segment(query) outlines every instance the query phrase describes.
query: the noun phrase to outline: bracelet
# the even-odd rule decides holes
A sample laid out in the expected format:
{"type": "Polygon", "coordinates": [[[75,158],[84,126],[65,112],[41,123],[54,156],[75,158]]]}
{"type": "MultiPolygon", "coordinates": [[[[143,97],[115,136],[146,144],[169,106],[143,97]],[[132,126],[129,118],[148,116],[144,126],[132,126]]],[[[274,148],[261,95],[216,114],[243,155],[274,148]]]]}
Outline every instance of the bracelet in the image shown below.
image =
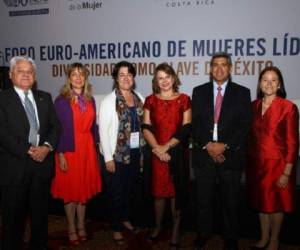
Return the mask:
{"type": "Polygon", "coordinates": [[[282,175],[289,177],[290,177],[290,174],[282,173],[282,175]]]}

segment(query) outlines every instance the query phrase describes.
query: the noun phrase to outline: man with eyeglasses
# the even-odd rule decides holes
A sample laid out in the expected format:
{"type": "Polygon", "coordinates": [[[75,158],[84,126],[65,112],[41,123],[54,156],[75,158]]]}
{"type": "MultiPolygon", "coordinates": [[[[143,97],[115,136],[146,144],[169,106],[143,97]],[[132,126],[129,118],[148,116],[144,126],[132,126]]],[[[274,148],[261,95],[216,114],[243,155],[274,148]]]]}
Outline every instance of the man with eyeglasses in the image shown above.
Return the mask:
{"type": "Polygon", "coordinates": [[[51,95],[45,92],[33,89],[36,78],[36,66],[34,62],[31,58],[18,56],[12,58],[10,62],[10,70],[9,74],[13,84],[13,88],[0,92],[0,175],[2,215],[2,231],[1,250],[10,250],[21,249],[24,229],[24,222],[27,215],[30,214],[31,228],[31,236],[30,249],[38,250],[46,249],[48,229],[48,201],[51,178],[53,174],[53,150],[57,143],[59,131],[59,124],[55,112],[52,100],[51,95]]]}

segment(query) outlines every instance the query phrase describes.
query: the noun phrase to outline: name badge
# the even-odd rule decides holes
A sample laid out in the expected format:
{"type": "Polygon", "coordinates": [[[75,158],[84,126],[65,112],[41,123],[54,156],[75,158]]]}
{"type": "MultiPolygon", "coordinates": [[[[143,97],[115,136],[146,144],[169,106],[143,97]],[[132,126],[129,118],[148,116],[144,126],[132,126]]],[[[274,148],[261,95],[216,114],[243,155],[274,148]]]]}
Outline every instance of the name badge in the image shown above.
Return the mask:
{"type": "Polygon", "coordinates": [[[218,125],[218,124],[215,123],[214,125],[213,134],[213,141],[218,141],[218,127],[217,129],[218,125]]]}
{"type": "Polygon", "coordinates": [[[139,132],[132,132],[130,135],[130,147],[131,149],[138,148],[139,148],[139,132]]]}

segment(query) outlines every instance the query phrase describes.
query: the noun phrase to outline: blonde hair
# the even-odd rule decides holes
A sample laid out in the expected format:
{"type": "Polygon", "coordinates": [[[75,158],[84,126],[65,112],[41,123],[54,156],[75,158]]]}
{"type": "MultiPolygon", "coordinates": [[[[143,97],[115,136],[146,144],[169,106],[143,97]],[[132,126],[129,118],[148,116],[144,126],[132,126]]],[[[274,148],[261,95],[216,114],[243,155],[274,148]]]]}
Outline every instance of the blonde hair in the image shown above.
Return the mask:
{"type": "Polygon", "coordinates": [[[68,69],[66,76],[66,81],[61,90],[60,89],[60,94],[65,98],[69,100],[74,100],[74,94],[72,90],[71,82],[70,77],[72,72],[76,70],[83,74],[84,78],[83,96],[85,100],[91,100],[92,98],[92,87],[90,83],[88,81],[88,72],[84,65],[76,62],[76,63],[71,64],[71,65],[68,69]]]}

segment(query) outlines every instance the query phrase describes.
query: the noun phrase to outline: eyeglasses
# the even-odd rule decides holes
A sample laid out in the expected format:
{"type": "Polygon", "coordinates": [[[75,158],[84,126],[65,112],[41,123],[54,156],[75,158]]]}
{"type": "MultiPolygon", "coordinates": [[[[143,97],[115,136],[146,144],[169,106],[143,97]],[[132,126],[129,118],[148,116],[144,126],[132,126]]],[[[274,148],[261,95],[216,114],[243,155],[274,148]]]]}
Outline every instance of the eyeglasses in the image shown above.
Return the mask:
{"type": "Polygon", "coordinates": [[[118,77],[120,78],[124,78],[128,77],[129,78],[133,78],[133,75],[131,74],[119,74],[118,77]]]}

